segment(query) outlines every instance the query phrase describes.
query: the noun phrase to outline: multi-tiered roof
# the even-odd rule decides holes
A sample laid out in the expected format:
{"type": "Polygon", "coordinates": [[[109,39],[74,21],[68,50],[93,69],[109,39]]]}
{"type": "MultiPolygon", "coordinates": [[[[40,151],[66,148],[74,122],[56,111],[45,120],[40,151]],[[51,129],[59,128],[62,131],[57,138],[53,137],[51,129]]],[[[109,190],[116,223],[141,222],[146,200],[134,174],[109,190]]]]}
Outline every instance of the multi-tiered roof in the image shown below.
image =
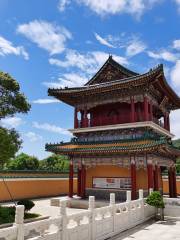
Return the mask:
{"type": "MultiPolygon", "coordinates": [[[[143,74],[139,74],[129,70],[113,60],[111,56],[108,59],[98,72],[84,86],[80,87],[68,88],[68,87],[56,89],[48,89],[48,94],[70,105],[78,108],[82,106],[88,106],[89,102],[93,106],[94,99],[100,103],[99,104],[110,101],[111,102],[118,99],[116,98],[129,96],[143,92],[151,95],[156,99],[159,106],[165,105],[168,111],[180,108],[180,99],[179,97],[168,84],[164,75],[163,65],[159,65],[155,68],[143,74]]],[[[159,135],[155,136],[149,136],[145,135],[142,138],[110,141],[81,142],[76,139],[66,143],[56,144],[46,144],[46,150],[61,154],[70,155],[80,155],[86,156],[110,154],[131,154],[143,152],[147,153],[154,152],[168,156],[175,157],[179,155],[179,151],[173,147],[169,137],[164,137],[159,135]]],[[[84,131],[91,131],[91,126],[84,131]]]]}
{"type": "Polygon", "coordinates": [[[75,106],[84,102],[89,101],[94,98],[98,95],[99,100],[104,94],[108,94],[117,95],[115,94],[127,95],[127,92],[135,92],[139,90],[147,91],[153,95],[158,99],[160,104],[163,99],[165,95],[168,99],[169,103],[169,109],[180,109],[180,98],[168,84],[164,75],[163,66],[162,64],[154,68],[143,74],[139,74],[131,71],[121,65],[112,59],[111,55],[108,59],[98,72],[94,76],[91,80],[87,82],[84,86],[80,87],[68,88],[68,87],[56,89],[52,88],[48,89],[49,96],[53,96],[58,99],[72,106],[75,106]]]}

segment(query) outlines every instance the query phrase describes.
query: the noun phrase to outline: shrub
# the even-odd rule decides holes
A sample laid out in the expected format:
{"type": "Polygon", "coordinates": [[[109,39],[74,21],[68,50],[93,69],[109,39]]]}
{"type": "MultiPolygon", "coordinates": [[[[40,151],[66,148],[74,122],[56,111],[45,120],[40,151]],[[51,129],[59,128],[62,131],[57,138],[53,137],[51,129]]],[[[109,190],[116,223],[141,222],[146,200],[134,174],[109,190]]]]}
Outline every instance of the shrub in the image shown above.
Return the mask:
{"type": "Polygon", "coordinates": [[[19,205],[24,205],[25,209],[25,211],[28,211],[32,209],[35,205],[33,201],[29,200],[21,200],[16,203],[19,205]]]}
{"type": "Polygon", "coordinates": [[[15,207],[4,207],[0,206],[0,224],[11,223],[9,222],[13,223],[14,222],[15,214],[15,207]]]}
{"type": "Polygon", "coordinates": [[[164,203],[163,198],[160,193],[161,192],[155,191],[153,192],[147,197],[146,202],[148,204],[157,208],[163,208],[165,207],[164,203]]]}

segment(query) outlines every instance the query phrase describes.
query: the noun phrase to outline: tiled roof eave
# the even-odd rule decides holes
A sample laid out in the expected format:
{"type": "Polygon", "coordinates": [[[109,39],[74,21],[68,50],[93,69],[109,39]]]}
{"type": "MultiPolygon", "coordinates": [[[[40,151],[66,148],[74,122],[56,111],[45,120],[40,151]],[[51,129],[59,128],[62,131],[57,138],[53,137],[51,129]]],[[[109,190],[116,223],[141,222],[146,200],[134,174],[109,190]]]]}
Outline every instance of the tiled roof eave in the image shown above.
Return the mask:
{"type": "Polygon", "coordinates": [[[128,83],[130,82],[138,85],[147,82],[147,80],[149,80],[157,74],[160,73],[161,69],[160,67],[155,68],[157,69],[148,72],[144,74],[134,76],[122,79],[104,83],[97,84],[84,86],[80,87],[73,88],[57,89],[48,89],[48,94],[54,96],[54,94],[67,94],[84,92],[88,91],[92,91],[92,89],[103,89],[107,87],[115,86],[118,87],[118,85],[122,87],[124,84],[124,86],[128,83]],[[141,83],[140,81],[141,79],[141,83]]]}

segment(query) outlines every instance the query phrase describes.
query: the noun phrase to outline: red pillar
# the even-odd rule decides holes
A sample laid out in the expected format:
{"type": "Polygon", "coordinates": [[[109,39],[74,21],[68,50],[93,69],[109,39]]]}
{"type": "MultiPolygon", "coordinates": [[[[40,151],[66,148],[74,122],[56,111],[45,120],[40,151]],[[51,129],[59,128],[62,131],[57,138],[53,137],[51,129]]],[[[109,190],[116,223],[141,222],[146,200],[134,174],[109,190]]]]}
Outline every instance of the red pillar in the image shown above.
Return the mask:
{"type": "Polygon", "coordinates": [[[74,111],[74,128],[78,128],[78,118],[77,114],[78,114],[77,108],[75,108],[74,111]]]}
{"type": "Polygon", "coordinates": [[[155,164],[154,177],[154,189],[155,191],[159,191],[159,175],[158,172],[159,174],[158,166],[159,165],[155,164]]]}
{"type": "Polygon", "coordinates": [[[81,116],[80,127],[84,127],[84,111],[81,110],[80,114],[81,112],[81,116]]]}
{"type": "Polygon", "coordinates": [[[148,182],[148,192],[150,188],[154,189],[154,185],[153,174],[153,168],[152,161],[148,160],[147,164],[147,168],[148,182]]]}
{"type": "Polygon", "coordinates": [[[72,199],[73,195],[73,172],[74,174],[73,169],[73,163],[74,162],[70,161],[69,170],[69,197],[71,197],[72,199]]]}
{"type": "Polygon", "coordinates": [[[81,173],[81,167],[79,164],[78,169],[78,180],[77,193],[78,196],[81,196],[81,180],[82,182],[81,173]]]}
{"type": "Polygon", "coordinates": [[[173,173],[172,166],[170,166],[168,172],[169,186],[169,197],[172,198],[173,198],[174,195],[173,190],[173,173]]]}
{"type": "Polygon", "coordinates": [[[81,175],[81,197],[84,198],[85,198],[86,194],[85,192],[86,184],[86,169],[84,164],[82,164],[81,175]]]}
{"type": "Polygon", "coordinates": [[[172,174],[173,188],[173,197],[176,198],[177,198],[177,190],[176,177],[176,170],[175,165],[172,170],[172,174]]]}
{"type": "Polygon", "coordinates": [[[137,199],[136,198],[136,165],[134,157],[132,160],[131,158],[131,185],[132,187],[131,192],[132,194],[131,193],[132,199],[133,200],[137,199]]]}
{"type": "Polygon", "coordinates": [[[153,105],[151,100],[150,105],[150,121],[153,121],[153,105]]]}
{"type": "Polygon", "coordinates": [[[135,122],[135,107],[134,98],[132,95],[131,100],[131,122],[135,122]]]}
{"type": "Polygon", "coordinates": [[[144,121],[148,121],[149,120],[148,113],[148,100],[147,96],[144,96],[144,121]]]}
{"type": "Polygon", "coordinates": [[[87,113],[87,109],[85,109],[84,112],[83,125],[83,127],[88,127],[88,120],[87,113]]]}

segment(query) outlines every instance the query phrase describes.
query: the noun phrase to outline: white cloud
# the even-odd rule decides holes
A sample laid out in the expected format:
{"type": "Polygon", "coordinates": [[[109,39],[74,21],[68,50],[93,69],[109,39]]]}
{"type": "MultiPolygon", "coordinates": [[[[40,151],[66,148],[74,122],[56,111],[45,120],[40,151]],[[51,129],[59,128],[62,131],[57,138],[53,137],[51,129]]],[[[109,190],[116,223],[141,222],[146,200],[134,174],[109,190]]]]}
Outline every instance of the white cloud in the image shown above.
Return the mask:
{"type": "Polygon", "coordinates": [[[18,25],[17,32],[22,34],[35,43],[41,48],[42,48],[48,51],[51,55],[60,53],[64,51],[65,49],[65,44],[67,40],[72,38],[72,36],[70,32],[65,28],[64,27],[53,24],[46,21],[41,21],[35,20],[25,24],[18,25]]]}
{"type": "Polygon", "coordinates": [[[172,111],[170,115],[171,133],[172,132],[175,136],[175,138],[180,138],[180,129],[179,125],[180,121],[180,110],[174,110],[176,111],[172,111]]]}
{"type": "Polygon", "coordinates": [[[24,123],[22,119],[18,117],[8,117],[0,120],[0,125],[4,126],[2,127],[14,128],[19,126],[23,124],[24,123]]]}
{"type": "Polygon", "coordinates": [[[134,56],[142,52],[144,52],[145,48],[146,50],[146,46],[142,41],[135,39],[134,40],[133,39],[127,47],[126,50],[126,55],[130,57],[134,56]]]}
{"type": "Polygon", "coordinates": [[[173,48],[178,49],[176,50],[180,50],[180,39],[176,40],[174,40],[173,43],[173,48]]]}
{"type": "MultiPolygon", "coordinates": [[[[91,52],[85,53],[87,54],[82,54],[77,51],[73,50],[68,50],[65,57],[65,60],[61,60],[53,58],[50,58],[49,61],[50,64],[66,68],[75,67],[82,71],[87,73],[88,74],[92,74],[96,72],[104,63],[108,58],[110,56],[107,53],[98,51],[91,52]]],[[[119,56],[117,55],[113,55],[113,58],[118,62],[123,65],[127,65],[128,63],[127,59],[124,57],[119,56]]]]}
{"type": "Polygon", "coordinates": [[[60,12],[63,12],[65,10],[66,6],[70,4],[70,0],[60,0],[58,4],[58,8],[60,12]]]}
{"type": "Polygon", "coordinates": [[[24,48],[23,46],[14,46],[12,42],[9,41],[1,36],[0,37],[0,54],[1,56],[10,55],[10,54],[20,56],[20,55],[24,57],[24,59],[28,60],[29,59],[29,55],[28,54],[24,48]]]}
{"type": "Polygon", "coordinates": [[[66,129],[64,129],[55,125],[54,125],[47,123],[43,123],[33,122],[33,127],[39,129],[51,132],[60,134],[67,135],[71,136],[71,133],[66,129]]]}
{"type": "Polygon", "coordinates": [[[169,51],[165,50],[160,50],[162,51],[156,52],[148,51],[147,53],[149,57],[156,59],[160,59],[171,62],[175,62],[177,59],[177,55],[169,51]]]}
{"type": "Polygon", "coordinates": [[[179,89],[179,94],[180,92],[180,60],[178,60],[173,68],[171,72],[171,80],[173,84],[173,85],[179,89]]]}
{"type": "Polygon", "coordinates": [[[174,0],[176,3],[178,7],[178,11],[180,12],[180,0],[174,0]]]}
{"type": "Polygon", "coordinates": [[[91,9],[92,11],[101,16],[108,15],[112,15],[126,13],[130,14],[136,17],[140,17],[145,11],[153,7],[153,5],[157,4],[158,3],[162,1],[158,0],[97,0],[76,0],[79,4],[83,4],[91,9]]]}
{"type": "Polygon", "coordinates": [[[44,85],[51,88],[58,88],[71,87],[75,87],[84,85],[88,80],[85,76],[80,75],[76,73],[65,73],[67,74],[63,74],[63,76],[59,78],[57,82],[43,82],[44,85]]]}
{"type": "Polygon", "coordinates": [[[107,41],[107,40],[103,38],[99,35],[96,33],[94,33],[96,40],[102,44],[103,45],[107,46],[111,48],[115,48],[115,46],[114,46],[107,41]]]}
{"type": "Polygon", "coordinates": [[[27,133],[23,135],[26,136],[29,140],[30,142],[34,142],[41,141],[43,139],[42,136],[39,135],[35,133],[30,131],[31,132],[27,132],[27,133]]]}
{"type": "Polygon", "coordinates": [[[56,99],[38,99],[33,101],[32,102],[32,103],[39,104],[47,104],[56,103],[60,103],[60,101],[56,99]]]}

